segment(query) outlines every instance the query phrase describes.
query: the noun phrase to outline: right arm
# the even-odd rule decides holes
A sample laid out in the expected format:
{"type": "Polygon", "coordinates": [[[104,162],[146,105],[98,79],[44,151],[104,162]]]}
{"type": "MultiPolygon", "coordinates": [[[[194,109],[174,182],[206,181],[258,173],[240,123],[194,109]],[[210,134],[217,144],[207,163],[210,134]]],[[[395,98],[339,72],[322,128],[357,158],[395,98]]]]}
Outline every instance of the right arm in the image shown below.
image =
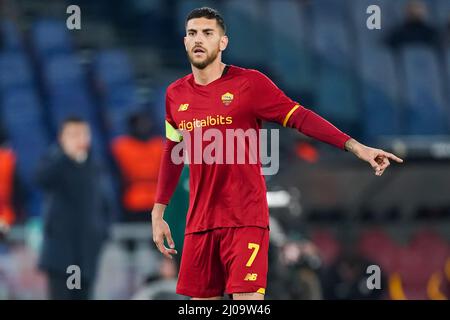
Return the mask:
{"type": "Polygon", "coordinates": [[[172,160],[171,156],[173,148],[180,142],[170,140],[168,136],[165,142],[164,149],[162,155],[161,164],[159,173],[155,204],[151,213],[152,219],[153,240],[160,252],[170,259],[172,254],[176,254],[175,245],[172,238],[169,226],[163,218],[165,209],[167,206],[176,188],[183,168],[183,163],[175,164],[172,160]],[[166,239],[170,248],[166,248],[164,244],[164,239],[166,239]]]}

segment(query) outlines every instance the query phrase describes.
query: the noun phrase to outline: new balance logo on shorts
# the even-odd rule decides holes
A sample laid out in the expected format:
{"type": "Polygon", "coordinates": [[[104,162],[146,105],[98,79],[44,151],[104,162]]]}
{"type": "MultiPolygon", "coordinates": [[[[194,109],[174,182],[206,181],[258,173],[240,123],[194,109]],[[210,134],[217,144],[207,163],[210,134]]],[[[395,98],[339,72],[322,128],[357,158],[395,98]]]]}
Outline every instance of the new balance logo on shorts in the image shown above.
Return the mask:
{"type": "Polygon", "coordinates": [[[244,279],[244,281],[255,281],[257,280],[257,276],[259,276],[255,273],[247,273],[247,274],[244,279]]]}

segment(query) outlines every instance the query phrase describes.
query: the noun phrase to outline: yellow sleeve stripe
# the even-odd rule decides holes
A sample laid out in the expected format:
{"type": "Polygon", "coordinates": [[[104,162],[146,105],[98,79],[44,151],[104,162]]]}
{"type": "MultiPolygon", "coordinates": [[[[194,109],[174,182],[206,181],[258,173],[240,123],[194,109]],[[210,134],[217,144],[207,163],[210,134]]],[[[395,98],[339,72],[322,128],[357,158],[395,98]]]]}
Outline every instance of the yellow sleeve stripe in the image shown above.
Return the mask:
{"type": "Polygon", "coordinates": [[[166,119],[165,124],[166,138],[172,141],[177,142],[181,142],[183,137],[182,136],[177,129],[175,129],[166,119]]]}
{"type": "Polygon", "coordinates": [[[257,290],[257,293],[263,294],[264,296],[265,292],[265,288],[261,288],[257,290]]]}
{"type": "Polygon", "coordinates": [[[300,106],[299,104],[298,104],[294,106],[288,113],[285,118],[283,122],[283,127],[286,127],[288,121],[292,115],[300,106]]]}

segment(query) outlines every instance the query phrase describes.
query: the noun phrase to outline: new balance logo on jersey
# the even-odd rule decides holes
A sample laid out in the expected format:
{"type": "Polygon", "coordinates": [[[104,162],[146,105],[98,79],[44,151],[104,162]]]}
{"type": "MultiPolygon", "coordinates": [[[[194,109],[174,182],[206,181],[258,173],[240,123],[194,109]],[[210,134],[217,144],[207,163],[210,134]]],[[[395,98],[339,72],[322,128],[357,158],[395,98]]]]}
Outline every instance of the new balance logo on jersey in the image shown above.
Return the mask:
{"type": "Polygon", "coordinates": [[[247,273],[247,274],[244,279],[244,281],[255,281],[257,280],[257,276],[259,276],[255,273],[247,273]]]}
{"type": "Polygon", "coordinates": [[[186,111],[188,109],[189,105],[190,104],[180,104],[178,111],[186,111]]]}

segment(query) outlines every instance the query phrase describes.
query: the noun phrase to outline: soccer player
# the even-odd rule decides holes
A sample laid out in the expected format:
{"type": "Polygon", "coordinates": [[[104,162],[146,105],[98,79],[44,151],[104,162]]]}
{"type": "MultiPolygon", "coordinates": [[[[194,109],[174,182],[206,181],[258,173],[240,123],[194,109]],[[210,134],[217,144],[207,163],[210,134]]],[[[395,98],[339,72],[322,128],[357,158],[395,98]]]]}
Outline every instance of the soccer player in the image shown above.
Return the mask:
{"type": "MultiPolygon", "coordinates": [[[[195,136],[195,132],[213,129],[226,135],[227,130],[260,130],[262,121],[271,121],[296,129],[306,135],[352,153],[370,164],[378,176],[382,175],[392,160],[401,163],[401,159],[390,153],[361,144],[312,111],[287,97],[271,80],[258,71],[224,64],[222,60],[222,52],[226,49],[228,42],[224,20],[216,10],[204,7],[192,11],[187,17],[184,44],[192,69],[192,73],[174,82],[166,90],[166,141],[159,175],[156,203],[152,211],[153,240],[161,253],[170,258],[177,253],[168,224],[163,219],[165,209],[177,184],[183,165],[173,161],[172,152],[179,142],[186,143],[187,138],[195,136]],[[164,244],[165,239],[169,247],[164,244]]],[[[233,164],[192,160],[194,153],[207,150],[208,143],[193,140],[186,149],[190,172],[190,202],[187,217],[183,252],[176,293],[196,299],[220,299],[226,293],[234,299],[264,300],[268,265],[269,219],[265,182],[261,172],[261,162],[233,164]]],[[[250,145],[244,142],[245,155],[251,155],[250,145]]]]}

